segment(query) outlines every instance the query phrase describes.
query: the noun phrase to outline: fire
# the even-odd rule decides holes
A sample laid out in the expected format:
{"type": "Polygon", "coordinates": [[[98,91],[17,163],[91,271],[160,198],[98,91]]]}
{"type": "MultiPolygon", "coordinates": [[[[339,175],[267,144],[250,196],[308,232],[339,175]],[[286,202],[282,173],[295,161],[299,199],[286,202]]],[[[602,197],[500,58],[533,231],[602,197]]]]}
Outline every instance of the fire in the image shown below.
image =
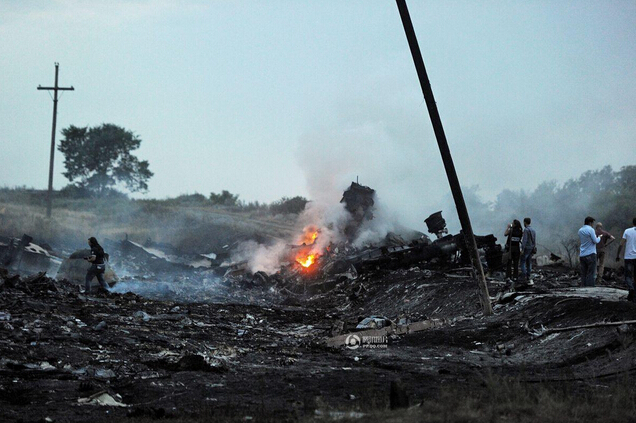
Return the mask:
{"type": "Polygon", "coordinates": [[[320,231],[319,227],[315,225],[308,225],[303,229],[303,233],[299,236],[298,241],[300,245],[297,246],[298,250],[296,250],[294,260],[304,268],[309,269],[316,261],[320,255],[320,251],[316,243],[317,238],[319,237],[320,231]]]}
{"type": "Polygon", "coordinates": [[[303,233],[299,240],[299,244],[311,245],[315,242],[319,234],[319,229],[315,226],[311,225],[309,226],[308,226],[303,229],[303,233]]]}
{"type": "Polygon", "coordinates": [[[305,257],[297,257],[296,260],[300,265],[306,268],[308,268],[313,264],[314,264],[317,257],[317,254],[311,254],[305,257]]]}

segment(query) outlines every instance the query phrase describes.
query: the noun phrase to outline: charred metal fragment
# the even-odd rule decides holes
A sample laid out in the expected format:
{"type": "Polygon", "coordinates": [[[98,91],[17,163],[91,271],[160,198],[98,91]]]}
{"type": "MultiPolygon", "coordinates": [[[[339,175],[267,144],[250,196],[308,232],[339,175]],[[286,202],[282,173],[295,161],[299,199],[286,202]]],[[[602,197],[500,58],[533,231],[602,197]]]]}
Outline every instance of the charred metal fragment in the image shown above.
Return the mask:
{"type": "Polygon", "coordinates": [[[361,185],[353,181],[350,186],[344,193],[340,203],[345,203],[345,209],[351,214],[352,219],[346,227],[344,231],[348,239],[352,240],[357,233],[359,228],[363,221],[373,219],[373,214],[375,190],[367,186],[361,185]]]}

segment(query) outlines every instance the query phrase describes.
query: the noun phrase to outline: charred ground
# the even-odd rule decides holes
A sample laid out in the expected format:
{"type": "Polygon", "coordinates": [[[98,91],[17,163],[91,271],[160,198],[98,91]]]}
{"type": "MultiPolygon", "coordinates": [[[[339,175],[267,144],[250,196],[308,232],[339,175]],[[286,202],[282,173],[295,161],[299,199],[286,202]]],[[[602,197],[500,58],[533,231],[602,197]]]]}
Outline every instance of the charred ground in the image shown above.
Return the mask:
{"type": "Polygon", "coordinates": [[[151,300],[132,294],[107,294],[87,299],[74,284],[52,280],[41,274],[22,279],[2,271],[0,299],[1,318],[0,417],[3,421],[40,421],[47,417],[55,421],[111,421],[162,418],[178,420],[241,420],[248,416],[257,421],[292,421],[316,418],[334,418],[390,420],[475,421],[485,418],[547,419],[546,407],[560,414],[560,422],[584,416],[574,398],[587,398],[586,420],[622,421],[634,411],[632,376],[636,366],[633,324],[541,334],[541,329],[636,319],[636,306],[624,300],[625,292],[612,286],[587,290],[573,289],[579,280],[565,268],[541,269],[533,287],[515,293],[505,292],[503,282],[491,277],[489,287],[496,302],[494,316],[481,316],[474,282],[466,270],[415,267],[398,271],[377,271],[364,276],[365,291],[352,300],[350,284],[344,281],[328,294],[283,299],[255,286],[247,292],[236,292],[223,303],[185,303],[151,300]],[[334,335],[350,332],[361,318],[372,314],[397,319],[401,313],[414,320],[441,319],[441,327],[405,335],[389,335],[386,348],[327,348],[326,341],[334,335]],[[391,411],[391,383],[399,380],[392,390],[408,396],[410,405],[424,404],[404,411],[391,411]],[[96,405],[108,394],[119,406],[96,405]],[[251,295],[267,303],[245,304],[251,295]]]}

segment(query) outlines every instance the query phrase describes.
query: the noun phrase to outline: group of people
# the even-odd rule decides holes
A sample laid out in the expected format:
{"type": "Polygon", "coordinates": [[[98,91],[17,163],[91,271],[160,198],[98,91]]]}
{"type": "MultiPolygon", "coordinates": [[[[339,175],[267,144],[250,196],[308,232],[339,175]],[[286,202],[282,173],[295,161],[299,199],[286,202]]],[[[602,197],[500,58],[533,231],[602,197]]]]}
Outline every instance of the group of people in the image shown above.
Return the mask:
{"type": "Polygon", "coordinates": [[[521,281],[531,282],[532,257],[536,252],[536,232],[531,225],[531,218],[525,217],[522,229],[520,221],[515,219],[507,227],[504,235],[507,237],[506,248],[506,253],[510,255],[507,264],[506,277],[515,281],[519,280],[519,262],[521,262],[521,281]]]}
{"type": "MultiPolygon", "coordinates": [[[[580,252],[579,256],[581,271],[581,286],[593,287],[602,280],[605,266],[606,254],[606,249],[616,239],[609,232],[605,231],[601,222],[596,222],[593,217],[587,216],[584,221],[584,225],[578,232],[580,240],[580,252]]],[[[516,219],[507,226],[504,234],[507,238],[506,245],[507,262],[506,277],[515,281],[519,280],[531,283],[532,257],[536,252],[537,243],[536,232],[532,227],[530,217],[525,217],[523,225],[516,219]],[[519,266],[521,271],[519,276],[519,266]]],[[[624,231],[616,257],[616,263],[623,257],[625,266],[625,282],[629,290],[628,300],[636,303],[636,294],[634,282],[636,278],[636,217],[632,222],[633,226],[624,231]]]]}
{"type": "MultiPolygon", "coordinates": [[[[612,235],[603,229],[603,225],[599,222],[595,224],[595,219],[590,216],[585,218],[584,224],[578,232],[580,240],[580,252],[579,257],[581,269],[581,285],[594,287],[596,282],[602,281],[605,264],[605,250],[608,245],[612,243],[615,239],[612,235]]],[[[632,227],[625,230],[622,237],[621,242],[617,251],[616,262],[620,261],[622,252],[624,251],[623,257],[625,266],[625,282],[629,290],[628,299],[630,301],[636,302],[636,293],[634,283],[636,276],[636,217],[632,222],[632,227]]]]}

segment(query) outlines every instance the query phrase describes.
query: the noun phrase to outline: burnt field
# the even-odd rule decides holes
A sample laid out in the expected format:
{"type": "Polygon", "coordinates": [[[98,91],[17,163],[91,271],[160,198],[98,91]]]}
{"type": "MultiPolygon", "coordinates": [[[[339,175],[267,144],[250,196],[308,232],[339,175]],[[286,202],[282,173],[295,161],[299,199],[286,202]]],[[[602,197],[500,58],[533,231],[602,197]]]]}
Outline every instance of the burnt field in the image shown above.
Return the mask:
{"type": "Polygon", "coordinates": [[[577,289],[578,278],[566,269],[546,267],[538,271],[533,285],[511,292],[499,277],[488,278],[495,314],[486,318],[481,314],[475,282],[465,269],[438,266],[416,267],[398,270],[377,270],[361,275],[355,283],[343,280],[326,293],[285,295],[271,286],[219,287],[216,297],[203,302],[177,302],[145,298],[131,293],[85,296],[74,283],[52,280],[41,274],[23,278],[3,271],[0,280],[0,421],[147,421],[157,419],[177,421],[301,421],[309,419],[375,421],[581,421],[628,421],[634,417],[635,325],[627,323],[636,319],[636,305],[625,301],[626,291],[612,286],[577,289]],[[356,333],[362,338],[372,332],[354,332],[361,318],[374,315],[390,318],[369,342],[342,344],[342,335],[356,333]],[[577,327],[600,322],[598,327],[577,327]]]}

